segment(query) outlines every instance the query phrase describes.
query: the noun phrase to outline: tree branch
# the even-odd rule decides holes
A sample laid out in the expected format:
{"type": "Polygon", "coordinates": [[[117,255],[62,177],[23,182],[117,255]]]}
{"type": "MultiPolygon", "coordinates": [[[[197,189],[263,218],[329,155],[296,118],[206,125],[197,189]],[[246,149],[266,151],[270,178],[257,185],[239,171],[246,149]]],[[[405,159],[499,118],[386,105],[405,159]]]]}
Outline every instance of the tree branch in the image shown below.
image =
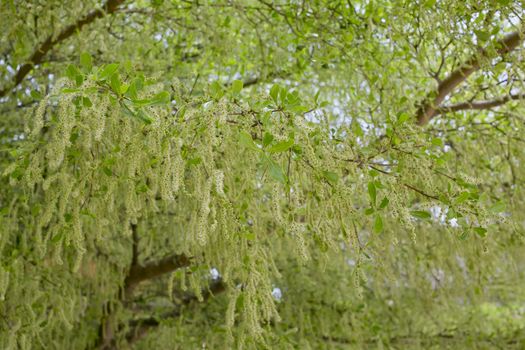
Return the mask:
{"type": "Polygon", "coordinates": [[[27,63],[20,66],[16,74],[13,78],[13,82],[11,86],[6,87],[0,90],[0,97],[6,96],[8,92],[20,84],[35,65],[41,64],[46,54],[58,44],[70,37],[76,32],[81,30],[83,26],[91,23],[97,19],[113,13],[117,10],[118,6],[122,4],[125,0],[107,0],[101,9],[97,9],[90,12],[73,23],[62,29],[62,30],[55,38],[52,34],[42,43],[36,49],[30,57],[27,63]]]}
{"type": "MultiPolygon", "coordinates": [[[[483,60],[491,57],[489,53],[486,49],[481,49],[457,69],[454,71],[439,84],[437,90],[428,95],[426,99],[418,110],[417,115],[417,124],[422,126],[427,124],[435,115],[441,104],[447,96],[451,93],[473,73],[480,69],[483,60]]],[[[524,34],[523,29],[509,34],[493,43],[498,57],[502,56],[516,48],[523,40],[524,34]]]]}
{"type": "Polygon", "coordinates": [[[432,195],[429,194],[413,186],[406,183],[403,183],[404,186],[426,197],[430,199],[433,199],[438,201],[440,200],[439,197],[432,195]]]}
{"type": "Polygon", "coordinates": [[[500,106],[514,100],[521,100],[525,99],[525,94],[511,94],[498,98],[491,100],[472,102],[466,102],[440,107],[435,109],[434,116],[454,112],[465,110],[484,110],[500,106]]]}
{"type": "Polygon", "coordinates": [[[155,262],[144,266],[136,265],[132,265],[128,275],[125,280],[125,286],[124,288],[126,295],[130,295],[138,284],[146,280],[155,278],[178,269],[189,266],[191,262],[190,258],[183,254],[176,254],[155,262]]]}
{"type": "Polygon", "coordinates": [[[137,266],[138,264],[139,251],[138,249],[139,241],[139,237],[137,227],[138,229],[137,224],[131,224],[132,238],[132,257],[131,266],[137,266]]]}

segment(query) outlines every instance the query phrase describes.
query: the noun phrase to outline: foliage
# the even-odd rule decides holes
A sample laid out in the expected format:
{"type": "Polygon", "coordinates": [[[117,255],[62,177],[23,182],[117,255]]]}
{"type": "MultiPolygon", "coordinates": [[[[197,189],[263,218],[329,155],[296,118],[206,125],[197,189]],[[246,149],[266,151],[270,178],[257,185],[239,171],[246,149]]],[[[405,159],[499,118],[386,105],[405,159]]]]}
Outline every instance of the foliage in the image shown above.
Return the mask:
{"type": "Polygon", "coordinates": [[[110,0],[102,4],[96,1],[74,1],[67,7],[60,1],[2,2],[2,28],[0,152],[0,347],[8,349],[162,348],[298,348],[302,349],[518,347],[523,340],[523,224],[523,79],[522,4],[516,1],[327,1],[214,1],[110,0]]]}

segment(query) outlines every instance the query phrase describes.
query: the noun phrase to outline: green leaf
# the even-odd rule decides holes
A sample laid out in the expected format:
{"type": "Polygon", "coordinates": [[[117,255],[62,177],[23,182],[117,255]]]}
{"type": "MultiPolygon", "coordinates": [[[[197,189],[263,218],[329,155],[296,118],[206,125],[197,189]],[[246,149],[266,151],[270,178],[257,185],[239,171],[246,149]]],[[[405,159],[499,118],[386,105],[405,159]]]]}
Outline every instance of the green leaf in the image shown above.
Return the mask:
{"type": "Polygon", "coordinates": [[[378,233],[382,232],[383,228],[383,221],[381,216],[380,215],[376,215],[374,222],[374,233],[378,233]]]}
{"type": "Polygon", "coordinates": [[[479,40],[483,42],[487,41],[489,40],[491,35],[489,34],[491,33],[479,30],[474,30],[475,33],[478,39],[479,40]]]}
{"type": "Polygon", "coordinates": [[[235,96],[239,94],[243,88],[243,82],[240,80],[234,80],[232,83],[231,90],[233,95],[235,96]]]}
{"type": "Polygon", "coordinates": [[[426,1],[425,2],[425,7],[430,8],[432,8],[435,4],[437,0],[428,0],[426,1]]]}
{"type": "Polygon", "coordinates": [[[270,161],[269,168],[269,173],[272,178],[284,184],[287,182],[286,177],[280,165],[273,161],[270,161]]]}
{"type": "Polygon", "coordinates": [[[270,90],[270,96],[276,104],[278,103],[278,99],[279,93],[281,89],[279,85],[277,84],[274,84],[270,90]]]}
{"type": "Polygon", "coordinates": [[[98,74],[98,79],[101,80],[106,80],[112,76],[117,70],[120,64],[116,63],[105,65],[102,71],[98,74]]]}
{"type": "Polygon", "coordinates": [[[375,213],[375,209],[373,208],[367,208],[365,211],[365,215],[370,215],[374,213],[375,213]]]}
{"type": "Polygon", "coordinates": [[[81,75],[81,73],[75,65],[69,64],[66,70],[66,75],[70,80],[75,81],[78,75],[81,75]]]}
{"type": "Polygon", "coordinates": [[[189,159],[187,162],[188,166],[195,165],[197,165],[201,163],[202,161],[203,160],[199,157],[194,157],[196,158],[189,159]]]}
{"type": "Polygon", "coordinates": [[[253,140],[251,135],[247,132],[245,131],[241,131],[239,134],[239,143],[245,147],[256,151],[260,151],[260,150],[256,145],[253,140]]]}
{"type": "Polygon", "coordinates": [[[148,115],[143,111],[139,109],[136,113],[135,116],[143,122],[147,124],[151,124],[153,122],[153,118],[148,115]]]}
{"type": "Polygon", "coordinates": [[[286,109],[291,111],[294,112],[299,113],[302,111],[306,111],[309,109],[304,106],[300,105],[301,100],[299,96],[297,91],[293,91],[284,95],[281,91],[281,98],[286,109]]]}
{"type": "Polygon", "coordinates": [[[162,91],[154,96],[151,100],[150,106],[162,105],[169,104],[170,102],[170,96],[169,92],[166,91],[162,91]]]}
{"type": "Polygon", "coordinates": [[[80,63],[86,72],[90,72],[92,68],[92,58],[90,54],[86,52],[83,52],[80,56],[80,63]]]}
{"type": "Polygon", "coordinates": [[[177,120],[180,122],[184,121],[184,117],[186,112],[186,108],[187,107],[183,106],[177,110],[176,115],[177,120]]]}
{"type": "Polygon", "coordinates": [[[152,102],[152,99],[144,99],[140,100],[136,99],[133,99],[131,100],[134,106],[139,108],[141,107],[150,106],[152,102]]]}
{"type": "Polygon", "coordinates": [[[379,172],[377,170],[373,169],[372,168],[369,172],[369,175],[373,177],[375,177],[379,175],[379,172]]]}
{"type": "Polygon", "coordinates": [[[436,146],[443,147],[444,144],[443,143],[442,139],[438,138],[433,138],[431,141],[432,145],[436,146]]]}
{"type": "Polygon", "coordinates": [[[71,80],[75,82],[77,86],[79,86],[83,83],[84,79],[84,77],[81,72],[80,72],[76,66],[70,64],[67,68],[66,71],[66,76],[71,80]]]}
{"type": "Polygon", "coordinates": [[[244,294],[240,294],[237,298],[235,308],[237,310],[242,310],[244,307],[244,294]]]}
{"type": "Polygon", "coordinates": [[[33,99],[37,100],[41,100],[43,96],[42,95],[38,90],[31,90],[30,94],[33,99]]]}
{"type": "Polygon", "coordinates": [[[431,218],[431,214],[429,212],[425,211],[411,211],[411,215],[414,217],[421,219],[426,220],[431,218]]]}
{"type": "Polygon", "coordinates": [[[154,106],[168,104],[170,101],[170,94],[166,91],[162,91],[153,97],[149,99],[137,100],[132,100],[133,104],[137,107],[154,106]]]}
{"type": "Polygon", "coordinates": [[[317,93],[315,94],[314,99],[315,104],[317,104],[319,99],[319,94],[320,96],[321,89],[318,89],[317,93]]]}
{"type": "Polygon", "coordinates": [[[210,96],[216,100],[219,100],[224,94],[224,92],[222,86],[218,81],[215,81],[210,84],[209,89],[210,96]]]}
{"type": "Polygon", "coordinates": [[[302,154],[302,150],[301,146],[300,146],[296,144],[292,147],[292,153],[293,151],[296,155],[300,155],[302,154]]]}
{"type": "Polygon", "coordinates": [[[61,231],[55,235],[51,238],[51,242],[55,244],[61,241],[64,235],[64,233],[65,232],[61,231]]]}
{"type": "Polygon", "coordinates": [[[84,96],[82,99],[83,104],[84,106],[90,108],[88,107],[92,107],[92,103],[90,99],[88,97],[84,96]]]}
{"type": "Polygon", "coordinates": [[[61,89],[61,93],[75,93],[80,91],[79,89],[73,88],[63,88],[65,89],[61,89]]]}
{"type": "Polygon", "coordinates": [[[129,88],[130,85],[128,84],[122,84],[120,88],[120,94],[125,94],[129,88]]]}
{"type": "Polygon", "coordinates": [[[386,196],[381,202],[379,206],[379,209],[383,209],[389,204],[389,200],[386,196]]]}
{"type": "Polygon", "coordinates": [[[377,194],[376,185],[375,187],[374,182],[369,182],[368,185],[368,192],[372,205],[375,206],[377,194]]]}
{"type": "Polygon", "coordinates": [[[455,200],[455,202],[458,204],[460,204],[466,201],[470,198],[470,193],[466,191],[463,191],[455,200]]]}
{"type": "Polygon", "coordinates": [[[277,153],[286,151],[291,148],[294,144],[294,140],[293,139],[289,139],[291,140],[283,141],[279,142],[274,145],[267,150],[272,153],[277,153]]]}
{"type": "Polygon", "coordinates": [[[75,79],[76,84],[78,87],[81,86],[84,80],[84,76],[80,74],[76,76],[75,79]]]}
{"type": "Polygon", "coordinates": [[[360,124],[358,121],[353,121],[351,125],[352,126],[352,130],[356,135],[360,137],[364,136],[364,133],[360,124]]]}
{"type": "Polygon", "coordinates": [[[487,229],[486,229],[482,227],[474,227],[473,229],[475,233],[477,233],[479,236],[484,237],[486,236],[487,229]]]}
{"type": "Polygon", "coordinates": [[[133,101],[138,99],[138,92],[142,89],[143,85],[143,82],[141,78],[134,78],[130,84],[128,89],[126,92],[126,96],[130,97],[133,101]]]}
{"type": "Polygon", "coordinates": [[[401,113],[398,117],[397,123],[400,124],[402,124],[407,121],[410,117],[410,115],[406,113],[401,113]]]}
{"type": "Polygon", "coordinates": [[[116,94],[120,95],[121,93],[121,83],[120,78],[118,72],[117,72],[111,76],[110,81],[110,85],[112,89],[116,94]]]}
{"type": "Polygon", "coordinates": [[[329,171],[323,171],[323,177],[330,183],[334,185],[338,183],[339,177],[337,173],[329,171]]]}
{"type": "Polygon", "coordinates": [[[263,137],[263,146],[265,147],[269,145],[273,140],[274,138],[272,134],[266,131],[263,137]]]}

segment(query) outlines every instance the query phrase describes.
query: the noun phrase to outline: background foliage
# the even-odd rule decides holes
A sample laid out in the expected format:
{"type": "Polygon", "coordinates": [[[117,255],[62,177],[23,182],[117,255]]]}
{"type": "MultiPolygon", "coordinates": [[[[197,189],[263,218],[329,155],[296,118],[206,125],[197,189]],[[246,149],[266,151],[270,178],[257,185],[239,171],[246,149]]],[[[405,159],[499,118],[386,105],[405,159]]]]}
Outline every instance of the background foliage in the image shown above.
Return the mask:
{"type": "Polygon", "coordinates": [[[524,219],[523,182],[523,4],[519,1],[386,1],[146,0],[69,1],[4,1],[0,8],[0,148],[0,349],[120,349],[269,348],[275,349],[446,348],[523,348],[523,231],[524,219]]]}

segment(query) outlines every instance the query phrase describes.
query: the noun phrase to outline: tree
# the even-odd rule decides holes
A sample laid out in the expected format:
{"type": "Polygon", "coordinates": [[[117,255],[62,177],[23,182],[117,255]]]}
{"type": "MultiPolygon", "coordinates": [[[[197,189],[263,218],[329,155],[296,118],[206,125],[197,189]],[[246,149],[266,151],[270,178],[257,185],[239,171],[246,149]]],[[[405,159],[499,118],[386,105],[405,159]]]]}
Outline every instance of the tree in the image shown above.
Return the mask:
{"type": "Polygon", "coordinates": [[[297,348],[325,349],[458,347],[463,348],[521,347],[525,325],[520,298],[525,291],[523,271],[523,109],[523,5],[520,1],[423,1],[110,0],[94,1],[6,1],[0,7],[2,19],[0,101],[1,105],[0,286],[0,347],[4,349],[297,348]]]}

